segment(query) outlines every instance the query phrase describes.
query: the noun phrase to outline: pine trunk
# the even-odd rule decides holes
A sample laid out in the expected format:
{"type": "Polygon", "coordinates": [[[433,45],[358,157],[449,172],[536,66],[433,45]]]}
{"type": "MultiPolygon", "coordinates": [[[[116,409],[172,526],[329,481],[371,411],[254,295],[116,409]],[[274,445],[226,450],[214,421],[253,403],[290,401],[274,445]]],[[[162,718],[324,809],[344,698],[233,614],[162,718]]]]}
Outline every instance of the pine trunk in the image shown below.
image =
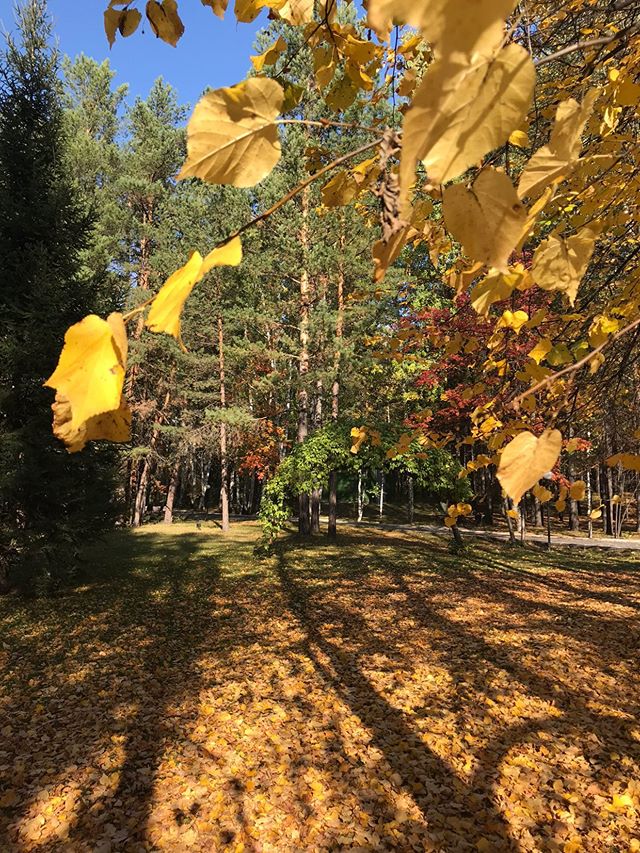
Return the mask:
{"type": "Polygon", "coordinates": [[[167,497],[164,509],[164,516],[163,520],[165,524],[172,524],[173,520],[173,510],[178,484],[180,468],[179,462],[176,462],[172,471],[167,493],[167,497]]]}
{"type": "MultiPolygon", "coordinates": [[[[223,418],[220,423],[220,450],[221,472],[220,502],[222,531],[226,533],[229,529],[229,492],[228,488],[229,478],[227,447],[227,431],[225,422],[223,418]]],[[[217,323],[218,327],[219,377],[220,387],[220,406],[224,416],[226,405],[225,369],[224,352],[224,330],[222,314],[219,314],[217,323]]],[[[218,285],[218,301],[220,305],[220,289],[218,285]]]]}
{"type": "MultiPolygon", "coordinates": [[[[345,280],[343,264],[345,241],[343,213],[341,215],[341,228],[339,240],[340,255],[337,280],[336,299],[336,322],[335,331],[336,347],[334,355],[334,362],[332,390],[332,420],[337,423],[339,413],[340,373],[341,352],[340,348],[344,329],[344,290],[345,280]]],[[[328,533],[329,537],[337,537],[337,490],[338,478],[336,470],[330,472],[329,481],[329,510],[328,533]]]]}
{"type": "Polygon", "coordinates": [[[142,472],[137,485],[134,509],[132,525],[135,527],[141,526],[147,506],[147,494],[151,471],[151,459],[149,453],[144,460],[142,472]]]}
{"type": "MultiPolygon", "coordinates": [[[[309,238],[308,226],[309,204],[309,192],[306,188],[302,194],[302,224],[298,235],[303,254],[302,268],[300,276],[299,357],[298,423],[297,434],[297,443],[302,444],[308,436],[309,424],[309,397],[307,383],[310,361],[309,351],[310,331],[310,282],[307,261],[309,238]]],[[[311,532],[310,503],[308,494],[299,494],[298,519],[299,534],[307,537],[311,532]]]]}

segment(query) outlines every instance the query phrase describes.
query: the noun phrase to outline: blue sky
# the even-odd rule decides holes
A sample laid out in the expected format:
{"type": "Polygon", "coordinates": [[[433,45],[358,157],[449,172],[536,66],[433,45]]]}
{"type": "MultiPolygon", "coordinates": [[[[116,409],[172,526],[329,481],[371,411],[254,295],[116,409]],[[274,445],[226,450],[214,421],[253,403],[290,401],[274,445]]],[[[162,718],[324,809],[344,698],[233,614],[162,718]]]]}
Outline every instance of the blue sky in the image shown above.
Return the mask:
{"type": "MultiPolygon", "coordinates": [[[[186,29],[176,49],[156,39],[147,24],[128,39],[118,38],[110,51],[103,27],[103,12],[108,0],[49,0],[49,8],[61,52],[73,56],[83,52],[99,61],[108,58],[113,68],[117,71],[116,84],[130,83],[130,100],[138,95],[145,97],[155,79],[160,75],[177,89],[180,101],[193,104],[207,86],[215,87],[232,85],[242,80],[250,67],[250,56],[256,32],[266,21],[265,13],[254,24],[237,24],[231,8],[223,22],[197,0],[181,0],[179,7],[186,29]]],[[[0,32],[14,30],[14,0],[0,0],[0,32]]],[[[143,11],[143,0],[136,5],[143,11]]]]}

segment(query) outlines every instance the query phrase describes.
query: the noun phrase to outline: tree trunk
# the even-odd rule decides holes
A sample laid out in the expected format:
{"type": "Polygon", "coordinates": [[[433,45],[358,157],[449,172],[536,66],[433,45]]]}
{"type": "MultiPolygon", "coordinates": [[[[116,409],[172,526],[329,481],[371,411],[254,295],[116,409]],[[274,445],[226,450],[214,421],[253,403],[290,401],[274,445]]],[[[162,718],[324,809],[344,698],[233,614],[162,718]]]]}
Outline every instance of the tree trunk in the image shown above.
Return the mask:
{"type": "Polygon", "coordinates": [[[312,492],[311,509],[311,533],[320,533],[320,514],[321,506],[322,488],[314,488],[312,492]]]}
{"type": "MultiPolygon", "coordinates": [[[[336,348],[334,354],[334,362],[331,404],[332,421],[337,422],[339,413],[340,372],[341,352],[340,348],[344,329],[344,290],[345,280],[343,262],[345,244],[344,221],[344,215],[341,211],[341,227],[339,239],[339,246],[340,252],[338,270],[336,294],[336,323],[335,330],[336,348]]],[[[337,488],[338,478],[336,470],[330,472],[329,481],[329,512],[328,535],[334,538],[337,534],[337,488]]]]}
{"type": "Polygon", "coordinates": [[[537,527],[542,527],[543,523],[542,506],[538,498],[534,496],[535,525],[537,527]]]}
{"type": "Polygon", "coordinates": [[[180,468],[180,463],[176,462],[172,470],[168,488],[167,497],[164,509],[164,516],[163,520],[165,524],[172,524],[173,520],[173,511],[175,498],[178,484],[180,468]]]}
{"type": "Polygon", "coordinates": [[[358,471],[357,488],[357,521],[361,522],[363,518],[363,508],[364,504],[363,495],[363,491],[362,472],[361,470],[358,471]]]}
{"type": "MultiPolygon", "coordinates": [[[[579,530],[579,513],[578,502],[570,498],[568,502],[569,508],[569,529],[573,531],[579,530]]],[[[572,485],[575,480],[575,470],[573,465],[570,461],[568,468],[569,481],[572,485]]],[[[570,438],[573,436],[573,430],[570,428],[569,434],[570,438]]]]}
{"type": "Polygon", "coordinates": [[[504,504],[505,515],[506,519],[508,528],[510,544],[515,545],[516,543],[516,539],[513,526],[513,521],[511,517],[508,513],[511,508],[512,504],[510,499],[506,498],[505,497],[504,504]]]}
{"type": "Polygon", "coordinates": [[[593,521],[591,517],[592,507],[592,497],[591,474],[591,470],[589,467],[586,474],[586,489],[587,507],[588,529],[588,537],[590,540],[593,536],[593,521]]]}
{"type": "MultiPolygon", "coordinates": [[[[317,487],[312,490],[311,497],[311,531],[313,534],[320,533],[320,520],[322,492],[322,487],[317,487]]],[[[323,417],[322,412],[323,382],[320,378],[316,384],[316,395],[313,413],[313,426],[314,430],[321,429],[323,417]]]]}
{"type": "Polygon", "coordinates": [[[134,509],[132,525],[135,527],[141,526],[144,515],[147,505],[147,494],[151,470],[151,454],[147,454],[144,460],[142,472],[137,485],[134,509]]]}
{"type": "MultiPolygon", "coordinates": [[[[220,393],[220,406],[223,413],[223,418],[220,423],[220,446],[221,476],[220,499],[222,532],[227,532],[229,528],[229,495],[228,486],[229,478],[227,448],[227,435],[226,424],[224,420],[224,412],[226,405],[225,369],[224,350],[224,331],[222,314],[219,312],[217,321],[218,331],[219,371],[220,393]]],[[[218,303],[220,304],[221,295],[218,283],[218,303]]]]}
{"type": "Polygon", "coordinates": [[[612,470],[607,464],[605,467],[605,473],[607,489],[607,533],[615,537],[616,533],[615,518],[615,509],[612,500],[614,495],[613,476],[612,470]]]}
{"type": "Polygon", "coordinates": [[[334,470],[330,472],[329,479],[328,521],[328,535],[333,538],[335,538],[337,534],[337,472],[334,470]]]}
{"type": "Polygon", "coordinates": [[[382,521],[384,509],[384,496],[385,482],[384,471],[380,469],[379,476],[379,517],[380,521],[382,521]]]}
{"type": "Polygon", "coordinates": [[[408,474],[407,484],[408,496],[408,523],[413,525],[414,519],[414,483],[412,475],[408,474]]]}
{"type": "Polygon", "coordinates": [[[0,595],[7,594],[10,590],[11,586],[9,574],[9,569],[10,553],[9,549],[3,549],[0,545],[0,595]]]}
{"type": "MultiPolygon", "coordinates": [[[[299,288],[300,300],[299,331],[299,375],[297,443],[302,444],[308,436],[309,422],[309,396],[307,386],[307,380],[310,362],[309,350],[310,332],[310,311],[311,289],[307,261],[309,239],[308,224],[309,202],[309,192],[307,187],[303,192],[301,200],[302,212],[302,222],[298,237],[303,253],[303,257],[299,288]]],[[[311,532],[310,503],[308,494],[300,494],[299,499],[299,511],[298,528],[301,535],[308,536],[311,532]]]]}

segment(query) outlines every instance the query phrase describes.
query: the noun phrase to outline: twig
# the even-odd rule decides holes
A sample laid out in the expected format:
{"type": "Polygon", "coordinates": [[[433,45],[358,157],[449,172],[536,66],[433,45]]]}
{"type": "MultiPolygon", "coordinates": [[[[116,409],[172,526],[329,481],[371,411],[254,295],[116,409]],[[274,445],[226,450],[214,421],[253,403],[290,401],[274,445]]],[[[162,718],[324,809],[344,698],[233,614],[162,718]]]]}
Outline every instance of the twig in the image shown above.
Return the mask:
{"type": "Polygon", "coordinates": [[[517,409],[522,400],[550,385],[563,376],[576,372],[591,361],[594,357],[611,344],[634,329],[640,326],[640,316],[625,327],[617,332],[610,338],[595,348],[576,363],[546,377],[524,392],[516,397],[511,403],[512,407],[517,409]]]}
{"type": "Polygon", "coordinates": [[[298,119],[277,119],[276,122],[279,125],[302,125],[310,127],[329,128],[327,127],[341,128],[353,130],[359,130],[377,135],[380,139],[384,136],[384,131],[375,128],[354,123],[336,121],[325,119],[316,120],[298,119]]]}

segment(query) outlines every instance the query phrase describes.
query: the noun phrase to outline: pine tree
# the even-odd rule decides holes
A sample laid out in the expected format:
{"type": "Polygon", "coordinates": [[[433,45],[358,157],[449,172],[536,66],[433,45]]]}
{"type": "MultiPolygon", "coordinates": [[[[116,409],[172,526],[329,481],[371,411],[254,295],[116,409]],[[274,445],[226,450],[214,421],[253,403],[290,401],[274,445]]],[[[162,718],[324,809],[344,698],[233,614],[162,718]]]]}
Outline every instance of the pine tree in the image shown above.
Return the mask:
{"type": "MultiPolygon", "coordinates": [[[[44,0],[29,0],[18,11],[19,42],[9,36],[0,67],[0,313],[3,318],[0,351],[0,495],[3,540],[16,542],[32,574],[40,565],[50,578],[68,565],[59,549],[108,516],[112,482],[109,475],[112,450],[92,449],[90,453],[72,456],[51,435],[51,391],[41,386],[54,369],[66,328],[92,311],[98,298],[98,283],[82,270],[81,254],[87,247],[91,226],[67,170],[58,53],[50,47],[51,29],[44,0]]],[[[0,583],[7,586],[6,567],[0,583]]]]}

